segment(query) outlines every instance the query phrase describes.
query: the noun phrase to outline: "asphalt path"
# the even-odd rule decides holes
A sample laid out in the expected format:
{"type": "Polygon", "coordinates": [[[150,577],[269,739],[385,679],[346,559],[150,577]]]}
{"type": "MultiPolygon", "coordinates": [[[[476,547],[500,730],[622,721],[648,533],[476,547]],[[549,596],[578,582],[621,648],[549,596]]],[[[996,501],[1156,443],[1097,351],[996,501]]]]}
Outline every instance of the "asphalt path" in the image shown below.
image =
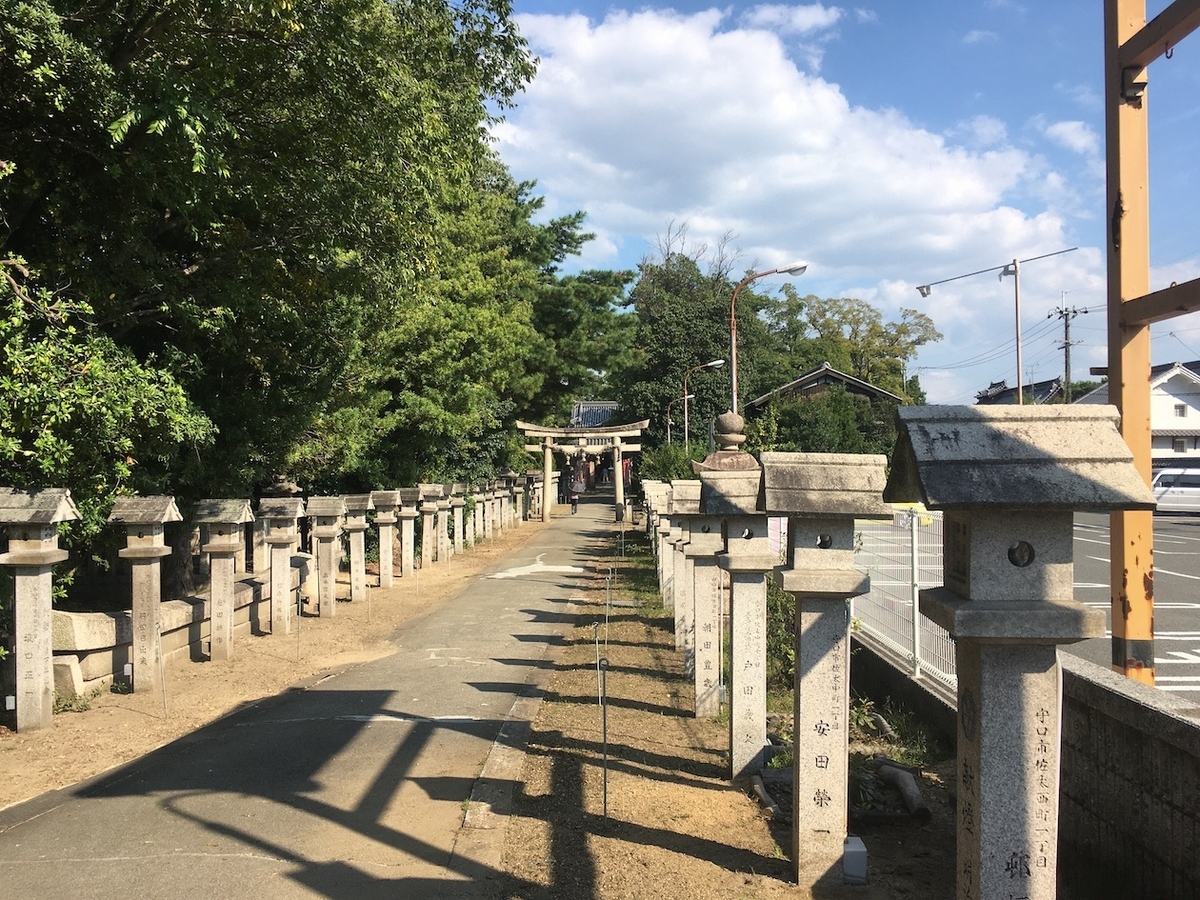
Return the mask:
{"type": "MultiPolygon", "coordinates": [[[[1200,516],[1156,514],[1154,518],[1155,602],[1155,657],[1156,683],[1159,688],[1192,699],[1200,698],[1200,516]]],[[[1076,514],[1074,527],[1075,597],[1081,602],[1106,612],[1107,634],[1111,636],[1109,517],[1104,514],[1076,514]]],[[[1106,667],[1111,666],[1111,642],[1106,639],[1093,639],[1065,647],[1067,651],[1106,667]]]]}
{"type": "Polygon", "coordinates": [[[6,900],[174,898],[180,900],[331,898],[354,900],[480,896],[486,881],[496,878],[504,810],[472,835],[464,827],[464,811],[479,809],[481,795],[501,805],[513,782],[493,775],[512,771],[511,753],[519,754],[553,650],[571,624],[570,605],[591,573],[601,542],[609,533],[612,507],[597,500],[580,504],[579,516],[559,516],[525,545],[436,609],[404,625],[393,636],[395,654],[333,674],[223,719],[106,776],[0,812],[0,895],[6,900]]]}

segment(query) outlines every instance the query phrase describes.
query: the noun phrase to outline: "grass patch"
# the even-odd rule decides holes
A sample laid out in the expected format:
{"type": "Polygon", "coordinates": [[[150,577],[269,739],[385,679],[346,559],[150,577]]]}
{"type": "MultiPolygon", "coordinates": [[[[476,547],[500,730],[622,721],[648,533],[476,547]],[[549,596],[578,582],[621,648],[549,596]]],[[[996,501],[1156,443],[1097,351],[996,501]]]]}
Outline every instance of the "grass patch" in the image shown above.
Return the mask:
{"type": "Polygon", "coordinates": [[[97,687],[83,694],[74,693],[66,695],[55,692],[53,698],[53,710],[55,714],[71,712],[84,712],[90,709],[91,704],[102,692],[102,687],[97,687]]]}

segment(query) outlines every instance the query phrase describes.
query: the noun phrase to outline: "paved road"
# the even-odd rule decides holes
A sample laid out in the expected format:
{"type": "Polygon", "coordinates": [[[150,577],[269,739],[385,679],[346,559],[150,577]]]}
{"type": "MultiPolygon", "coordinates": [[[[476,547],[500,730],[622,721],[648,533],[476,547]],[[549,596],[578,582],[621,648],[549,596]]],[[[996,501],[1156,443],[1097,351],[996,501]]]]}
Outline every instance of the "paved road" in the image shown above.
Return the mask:
{"type": "MultiPolygon", "coordinates": [[[[1155,662],[1157,687],[1193,699],[1200,698],[1200,516],[1172,515],[1155,515],[1155,662]]],[[[1082,513],[1075,516],[1075,596],[1080,601],[1110,613],[1109,570],[1109,524],[1107,515],[1082,513]]],[[[1106,667],[1111,664],[1111,643],[1106,639],[1096,639],[1069,646],[1065,649],[1106,667]]],[[[1112,617],[1108,614],[1109,635],[1112,617]]]]}
{"type": "Polygon", "coordinates": [[[330,675],[305,689],[290,691],[252,709],[233,715],[96,781],[0,812],[0,893],[4,900],[52,900],[170,898],[177,900],[336,898],[353,900],[480,896],[483,882],[493,876],[503,834],[501,817],[479,816],[480,830],[462,828],[469,796],[503,798],[523,726],[536,705],[536,679],[545,677],[544,658],[568,627],[570,601],[580,588],[611,518],[611,505],[581,503],[579,515],[557,518],[526,545],[437,609],[403,626],[392,638],[400,649],[387,658],[330,675]]]}

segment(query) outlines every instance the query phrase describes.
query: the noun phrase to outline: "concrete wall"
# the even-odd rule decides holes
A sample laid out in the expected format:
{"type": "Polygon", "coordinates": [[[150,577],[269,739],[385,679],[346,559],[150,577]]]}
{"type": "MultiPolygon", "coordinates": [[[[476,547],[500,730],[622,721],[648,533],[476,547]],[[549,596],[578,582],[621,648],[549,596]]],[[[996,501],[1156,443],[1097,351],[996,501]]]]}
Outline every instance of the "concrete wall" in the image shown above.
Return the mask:
{"type": "Polygon", "coordinates": [[[1060,653],[1063,666],[1063,752],[1060,792],[1060,879],[1070,892],[1059,896],[1073,900],[1096,897],[1116,900],[1139,898],[1200,898],[1200,708],[1167,692],[1149,688],[1086,661],[1060,653]]]}
{"type": "MultiPolygon", "coordinates": [[[[1164,691],[1141,685],[1085,660],[1060,652],[1063,675],[1063,709],[1059,836],[1059,900],[1197,900],[1200,896],[1200,707],[1164,691]]],[[[954,714],[929,688],[928,682],[914,681],[887,656],[858,640],[851,664],[851,685],[875,698],[890,695],[913,711],[943,737],[954,714]]]]}
{"type": "MultiPolygon", "coordinates": [[[[102,613],[81,613],[55,610],[52,615],[55,691],[65,696],[80,694],[97,686],[106,686],[114,680],[125,680],[124,666],[131,658],[132,628],[129,611],[102,613]]],[[[206,599],[194,598],[163,601],[161,605],[163,656],[167,664],[179,659],[206,659],[206,644],[210,637],[209,604],[206,599]]],[[[263,575],[242,577],[235,585],[234,635],[264,632],[270,621],[270,579],[263,575]]],[[[297,590],[310,573],[313,562],[309,554],[295,554],[292,560],[293,590],[297,590]]]]}

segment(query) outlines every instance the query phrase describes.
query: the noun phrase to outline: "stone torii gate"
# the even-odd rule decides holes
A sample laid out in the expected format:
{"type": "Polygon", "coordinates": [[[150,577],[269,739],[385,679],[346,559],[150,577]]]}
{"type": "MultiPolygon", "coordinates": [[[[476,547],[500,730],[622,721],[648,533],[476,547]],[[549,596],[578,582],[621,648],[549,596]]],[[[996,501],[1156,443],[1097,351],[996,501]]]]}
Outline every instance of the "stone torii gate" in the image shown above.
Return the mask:
{"type": "MultiPolygon", "coordinates": [[[[626,439],[637,439],[649,425],[649,419],[638,422],[619,426],[582,427],[563,427],[543,426],[517,421],[517,427],[522,430],[527,439],[537,439],[541,443],[525,445],[527,452],[543,452],[543,482],[545,491],[549,491],[553,473],[553,452],[558,451],[570,458],[582,453],[596,457],[611,451],[613,460],[616,521],[623,521],[625,505],[624,476],[622,458],[624,453],[641,451],[640,443],[626,443],[626,439]]],[[[544,497],[541,517],[544,522],[550,521],[552,498],[544,497]]]]}

